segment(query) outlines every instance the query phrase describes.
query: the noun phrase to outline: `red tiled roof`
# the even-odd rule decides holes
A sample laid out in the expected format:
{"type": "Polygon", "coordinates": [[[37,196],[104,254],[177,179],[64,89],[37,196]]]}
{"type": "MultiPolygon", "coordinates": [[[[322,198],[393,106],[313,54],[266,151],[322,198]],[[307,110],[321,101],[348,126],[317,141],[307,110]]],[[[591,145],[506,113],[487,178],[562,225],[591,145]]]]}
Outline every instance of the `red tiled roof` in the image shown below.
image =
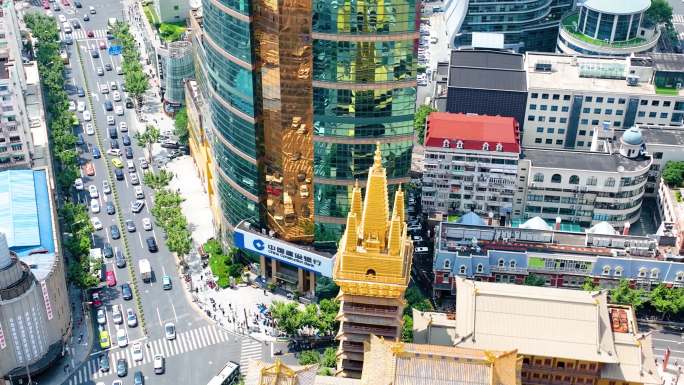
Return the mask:
{"type": "Polygon", "coordinates": [[[491,116],[468,114],[461,114],[441,112],[432,112],[428,117],[424,144],[428,147],[443,147],[445,139],[449,141],[450,148],[456,148],[458,141],[462,141],[464,149],[475,150],[482,150],[484,143],[489,143],[489,151],[496,151],[496,146],[500,143],[503,147],[503,152],[509,152],[520,153],[518,124],[513,117],[491,116]]]}

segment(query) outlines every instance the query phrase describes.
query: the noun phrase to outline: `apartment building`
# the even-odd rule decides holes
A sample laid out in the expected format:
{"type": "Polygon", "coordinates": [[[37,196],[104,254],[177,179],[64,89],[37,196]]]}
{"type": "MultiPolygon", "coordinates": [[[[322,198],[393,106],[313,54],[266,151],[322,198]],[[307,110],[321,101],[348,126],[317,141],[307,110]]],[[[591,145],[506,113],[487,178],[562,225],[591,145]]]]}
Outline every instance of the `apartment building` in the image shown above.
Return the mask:
{"type": "Polygon", "coordinates": [[[588,292],[541,287],[472,281],[459,278],[456,282],[456,307],[452,317],[444,317],[444,314],[413,311],[413,333],[415,342],[420,343],[490,350],[504,350],[517,349],[522,362],[521,381],[523,385],[541,384],[556,385],[615,385],[658,384],[662,382],[655,365],[651,334],[639,332],[634,311],[630,306],[609,304],[606,291],[588,292]]]}
{"type": "Polygon", "coordinates": [[[527,53],[525,63],[527,74],[528,92],[526,112],[522,127],[522,146],[539,146],[558,149],[587,149],[591,147],[593,129],[607,122],[616,129],[627,129],[635,125],[665,126],[672,125],[682,125],[684,114],[684,94],[678,91],[676,81],[684,71],[684,55],[662,55],[650,54],[646,57],[613,58],[554,54],[527,53]],[[661,87],[670,88],[670,92],[663,93],[661,87]]]}
{"type": "Polygon", "coordinates": [[[512,117],[488,116],[434,112],[427,118],[424,145],[424,169],[422,183],[422,210],[430,214],[459,215],[470,211],[503,219],[510,218],[516,185],[518,161],[520,154],[518,123],[512,117]]]}

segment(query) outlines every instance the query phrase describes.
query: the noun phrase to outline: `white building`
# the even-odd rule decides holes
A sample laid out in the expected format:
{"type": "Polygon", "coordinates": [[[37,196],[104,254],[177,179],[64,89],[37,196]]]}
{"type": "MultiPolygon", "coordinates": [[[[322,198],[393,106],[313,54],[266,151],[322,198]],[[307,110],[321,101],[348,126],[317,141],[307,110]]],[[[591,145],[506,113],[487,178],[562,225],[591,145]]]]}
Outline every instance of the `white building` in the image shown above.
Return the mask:
{"type": "Polygon", "coordinates": [[[635,125],[667,126],[672,125],[681,125],[684,117],[684,93],[675,89],[675,80],[680,79],[684,68],[684,55],[669,54],[665,55],[652,54],[648,57],[638,58],[614,58],[528,53],[526,59],[528,94],[525,120],[522,124],[522,146],[586,150],[591,147],[593,129],[607,122],[616,129],[626,129],[635,125]],[[672,87],[671,93],[658,93],[656,83],[672,87]]]}
{"type": "Polygon", "coordinates": [[[642,201],[648,176],[652,163],[652,157],[645,152],[645,145],[640,130],[633,128],[625,131],[619,139],[607,136],[597,136],[590,151],[568,150],[563,151],[537,148],[524,148],[518,167],[518,186],[513,207],[513,217],[525,219],[537,216],[553,222],[559,216],[562,221],[576,223],[583,227],[589,227],[604,221],[616,228],[623,228],[626,222],[633,223],[639,219],[642,201]]]}
{"type": "Polygon", "coordinates": [[[507,117],[435,112],[428,117],[426,124],[424,159],[424,170],[422,184],[422,207],[424,212],[459,215],[471,211],[499,218],[510,218],[517,177],[517,167],[520,151],[518,125],[514,118],[507,117]]]}

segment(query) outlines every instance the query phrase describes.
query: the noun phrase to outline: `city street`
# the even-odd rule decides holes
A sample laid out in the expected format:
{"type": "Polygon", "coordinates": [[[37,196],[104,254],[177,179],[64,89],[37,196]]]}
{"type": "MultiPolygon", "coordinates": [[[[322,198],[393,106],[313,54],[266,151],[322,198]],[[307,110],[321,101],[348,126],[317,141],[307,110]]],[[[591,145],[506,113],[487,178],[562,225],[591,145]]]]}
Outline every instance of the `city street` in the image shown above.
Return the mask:
{"type": "Polygon", "coordinates": [[[126,259],[139,275],[138,262],[144,258],[149,259],[152,269],[152,278],[149,283],[144,283],[140,276],[130,277],[128,267],[116,268],[115,258],[105,258],[106,271],[115,273],[116,284],[110,287],[103,281],[100,292],[103,305],[99,308],[106,309],[106,320],[102,326],[98,325],[96,309],[92,309],[93,350],[88,361],[69,370],[70,376],[65,382],[55,382],[49,374],[39,379],[41,384],[63,383],[73,385],[102,381],[109,384],[116,378],[116,359],[127,358],[130,378],[136,370],[142,370],[145,376],[152,380],[152,358],[156,353],[166,356],[167,374],[157,377],[152,383],[205,384],[229,360],[240,362],[261,358],[265,347],[259,342],[223,331],[208,320],[192,303],[178,272],[176,258],[167,250],[162,229],[156,228],[150,211],[152,203],[152,191],[142,184],[143,174],[139,160],[145,155],[134,139],[136,131],[145,127],[137,122],[133,108],[125,108],[126,93],[122,90],[124,77],[116,74],[123,58],[108,53],[109,44],[106,35],[108,17],[122,18],[123,3],[93,0],[76,10],[72,5],[63,7],[61,12],[50,11],[55,15],[64,14],[69,22],[76,20],[82,25],[71,33],[75,44],[65,46],[70,55],[71,72],[66,76],[69,83],[85,90],[86,97],[71,96],[72,100],[85,103],[92,116],[92,122],[85,121],[83,112],[78,112],[84,144],[79,149],[82,162],[92,162],[95,169],[95,176],[83,175],[84,189],[78,197],[79,201],[90,207],[89,186],[97,186],[99,213],[90,213],[102,222],[104,228],[93,233],[94,247],[104,247],[106,242],[111,245],[114,255],[125,249],[123,240],[125,236],[131,253],[126,259]],[[146,336],[141,324],[130,328],[125,320],[127,308],[137,312],[135,299],[123,300],[121,288],[123,282],[138,286],[144,314],[137,314],[139,321],[144,316],[147,332],[146,336]],[[138,214],[132,212],[131,203],[136,201],[132,177],[136,173],[144,192],[144,206],[138,214]],[[114,240],[110,228],[113,224],[120,227],[119,216],[123,221],[132,220],[136,231],[128,232],[126,228],[118,228],[122,238],[114,240]],[[134,361],[131,356],[132,344],[137,341],[143,342],[143,361],[134,361]],[[118,329],[125,329],[129,343],[127,348],[117,348],[116,337],[118,329]],[[177,337],[172,341],[165,340],[164,325],[169,322],[175,324],[177,337]],[[112,348],[101,350],[99,340],[100,327],[108,333],[112,348]],[[102,353],[108,355],[111,368],[107,373],[100,373],[98,361],[102,353]],[[114,158],[123,162],[123,180],[117,181],[114,177],[114,158]],[[133,157],[129,159],[123,155],[126,147],[122,141],[124,133],[130,137],[133,157]],[[115,306],[119,306],[124,316],[124,322],[115,325],[112,311],[115,306]],[[120,158],[107,154],[114,141],[122,151],[120,158]],[[146,238],[155,238],[159,250],[153,253],[148,250],[146,238]],[[170,277],[172,289],[162,290],[162,278],[165,274],[170,277]],[[110,216],[105,208],[108,202],[115,202],[116,213],[110,216]],[[143,218],[152,220],[152,229],[147,231],[143,229],[143,218]],[[116,127],[118,139],[110,139],[109,127],[116,127]],[[85,128],[91,122],[97,133],[88,135],[85,128]],[[103,187],[105,180],[111,187],[113,192],[105,194],[103,187]],[[114,101],[114,86],[122,96],[120,101],[114,101]],[[129,170],[125,163],[131,159],[135,165],[135,171],[129,170]],[[122,132],[119,122],[126,122],[129,132],[122,132]],[[112,102],[114,110],[106,111],[105,102],[112,102]],[[93,158],[94,147],[102,154],[98,159],[93,158]],[[107,116],[114,116],[114,125],[107,124],[107,116]],[[104,85],[109,86],[109,93],[99,92],[104,85]],[[87,11],[90,5],[96,9],[95,15],[87,11]],[[105,161],[109,163],[113,174],[109,175],[105,161]],[[122,107],[123,113],[115,114],[116,107],[122,107]],[[89,15],[90,21],[83,21],[85,13],[89,15]]]}
{"type": "Polygon", "coordinates": [[[678,360],[680,364],[684,364],[684,335],[680,329],[666,326],[655,325],[651,325],[639,323],[639,330],[643,332],[652,331],[653,347],[654,355],[661,360],[667,348],[669,347],[671,351],[671,357],[670,362],[678,360]]]}

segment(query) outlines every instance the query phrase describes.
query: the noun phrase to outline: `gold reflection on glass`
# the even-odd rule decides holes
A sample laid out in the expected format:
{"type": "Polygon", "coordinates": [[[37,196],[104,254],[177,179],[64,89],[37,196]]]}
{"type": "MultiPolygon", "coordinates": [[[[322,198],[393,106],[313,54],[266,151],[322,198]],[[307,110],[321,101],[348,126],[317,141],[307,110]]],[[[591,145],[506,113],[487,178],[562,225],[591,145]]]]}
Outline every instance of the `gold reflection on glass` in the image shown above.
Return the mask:
{"type": "Polygon", "coordinates": [[[254,29],[258,71],[260,79],[262,98],[261,115],[264,137],[265,190],[269,227],[286,240],[308,242],[313,241],[313,175],[312,96],[311,73],[312,64],[311,29],[311,0],[256,0],[254,16],[254,29]]]}

